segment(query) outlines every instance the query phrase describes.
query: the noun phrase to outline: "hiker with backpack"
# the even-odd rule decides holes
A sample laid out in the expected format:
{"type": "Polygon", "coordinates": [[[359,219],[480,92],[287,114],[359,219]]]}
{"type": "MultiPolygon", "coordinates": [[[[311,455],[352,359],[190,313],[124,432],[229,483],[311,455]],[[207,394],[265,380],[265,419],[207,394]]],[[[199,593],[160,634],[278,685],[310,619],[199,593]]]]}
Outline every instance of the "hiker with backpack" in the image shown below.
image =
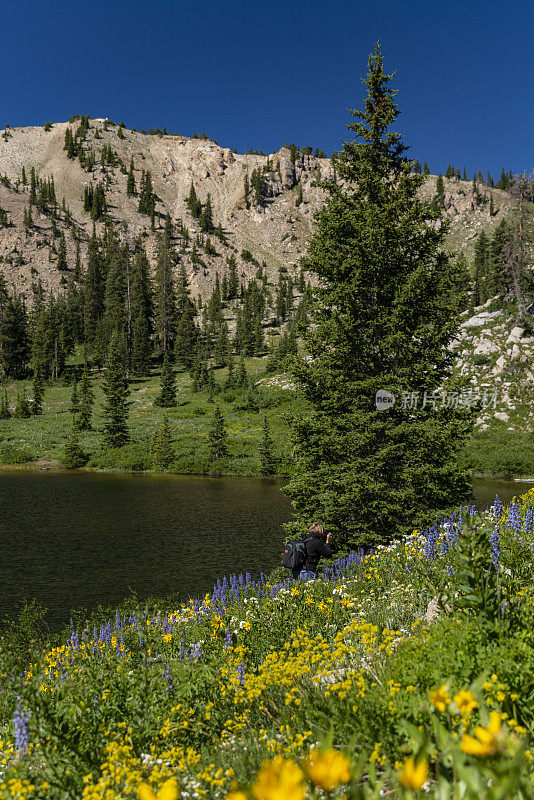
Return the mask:
{"type": "Polygon", "coordinates": [[[326,534],[323,525],[319,523],[313,523],[308,530],[308,536],[303,539],[286,543],[284,547],[283,565],[292,570],[294,580],[316,579],[318,563],[321,557],[332,558],[332,547],[330,543],[332,534],[326,534]]]}

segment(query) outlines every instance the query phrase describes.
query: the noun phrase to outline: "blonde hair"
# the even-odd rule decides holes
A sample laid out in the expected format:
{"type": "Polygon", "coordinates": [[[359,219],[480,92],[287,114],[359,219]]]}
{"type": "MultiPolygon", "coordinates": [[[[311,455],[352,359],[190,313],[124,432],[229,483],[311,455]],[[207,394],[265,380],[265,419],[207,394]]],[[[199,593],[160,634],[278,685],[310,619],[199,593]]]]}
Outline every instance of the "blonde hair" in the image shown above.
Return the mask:
{"type": "Polygon", "coordinates": [[[317,536],[321,538],[325,538],[325,534],[324,527],[321,523],[312,523],[309,528],[308,531],[309,534],[317,536]]]}

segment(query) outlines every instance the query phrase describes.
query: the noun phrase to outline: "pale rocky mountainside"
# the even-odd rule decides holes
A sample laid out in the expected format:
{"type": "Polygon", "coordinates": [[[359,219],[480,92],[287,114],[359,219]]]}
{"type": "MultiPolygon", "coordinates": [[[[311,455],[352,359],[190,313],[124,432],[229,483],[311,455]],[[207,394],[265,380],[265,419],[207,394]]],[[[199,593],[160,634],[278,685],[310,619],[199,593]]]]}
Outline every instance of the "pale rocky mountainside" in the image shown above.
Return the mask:
{"type": "MultiPolygon", "coordinates": [[[[124,130],[124,139],[119,139],[117,126],[104,130],[102,120],[92,120],[85,143],[85,151],[94,149],[97,161],[92,173],[85,172],[77,159],[69,160],[63,146],[67,123],[56,123],[48,133],[38,127],[8,129],[7,141],[0,137],[0,175],[6,176],[18,192],[0,183],[0,208],[6,210],[12,226],[0,228],[0,266],[9,282],[27,291],[39,275],[46,287],[57,290],[62,276],[55,267],[56,255],[49,256],[50,218],[33,211],[33,220],[38,229],[25,234],[24,209],[28,206],[29,188],[19,183],[24,165],[28,179],[32,165],[41,178],[54,177],[56,197],[61,205],[63,196],[75,222],[83,230],[82,257],[93,223],[83,206],[83,193],[86,186],[97,181],[104,182],[110,217],[120,222],[124,236],[133,241],[140,234],[145,233],[147,250],[153,256],[155,235],[150,229],[150,218],[138,212],[138,198],[126,195],[127,176],[119,168],[100,167],[100,150],[109,144],[127,167],[134,158],[136,185],[138,190],[142,170],[149,170],[158,199],[156,228],[162,229],[167,209],[175,222],[181,219],[188,228],[193,240],[200,228],[185,206],[192,180],[202,203],[211,194],[214,224],[221,223],[228,243],[228,248],[212,236],[217,256],[199,253],[207,268],[194,268],[190,261],[191,243],[182,259],[190,276],[193,293],[211,291],[217,270],[222,277],[227,256],[234,252],[240,272],[253,275],[258,267],[241,259],[242,249],[249,250],[260,264],[264,259],[273,278],[281,265],[292,271],[296,268],[310,233],[313,212],[320,206],[324,194],[311,182],[330,177],[330,160],[301,155],[293,166],[287,147],[269,157],[273,170],[266,176],[263,206],[244,207],[244,179],[255,168],[265,166],[268,157],[235,154],[210,140],[194,139],[173,135],[160,137],[124,130]],[[297,208],[297,181],[302,188],[303,201],[297,208]],[[94,138],[96,128],[101,138],[94,138]]],[[[74,244],[68,237],[69,265],[74,261],[74,244]]],[[[69,125],[73,133],[79,123],[69,125]]],[[[102,223],[97,223],[97,232],[103,229],[102,223]]],[[[57,227],[66,227],[60,218],[57,227]]]]}
{"type": "MultiPolygon", "coordinates": [[[[218,255],[199,254],[205,267],[193,266],[190,259],[191,243],[182,256],[194,294],[211,292],[217,270],[222,277],[228,255],[234,252],[241,273],[252,275],[257,269],[255,264],[241,260],[242,249],[249,250],[259,263],[265,261],[273,279],[281,265],[291,272],[297,269],[312,228],[313,213],[323,201],[324,193],[313,185],[316,180],[331,177],[330,160],[300,155],[293,165],[287,147],[267,156],[235,154],[211,140],[194,139],[176,135],[149,135],[124,129],[124,138],[119,138],[117,125],[104,130],[104,120],[92,119],[84,146],[85,152],[94,151],[97,163],[91,172],[84,171],[77,158],[68,159],[64,146],[66,127],[74,133],[80,122],[56,123],[48,132],[42,127],[9,128],[0,139],[0,176],[6,176],[13,189],[0,182],[0,208],[8,212],[9,227],[0,227],[0,267],[9,282],[30,296],[31,285],[39,276],[46,288],[57,290],[67,278],[56,269],[57,253],[50,249],[50,217],[33,210],[34,229],[25,233],[24,210],[28,207],[29,187],[20,183],[23,166],[28,180],[32,166],[41,178],[54,177],[57,202],[61,205],[63,199],[81,233],[82,262],[93,223],[83,206],[83,188],[98,181],[104,182],[110,217],[120,223],[124,236],[132,242],[143,232],[150,257],[154,255],[155,234],[151,231],[149,217],[138,212],[138,198],[126,196],[127,177],[119,167],[100,167],[100,150],[109,144],[128,169],[133,156],[137,191],[142,170],[149,170],[158,199],[156,227],[161,229],[167,209],[175,222],[181,219],[194,239],[200,228],[186,208],[185,202],[192,180],[202,203],[211,194],[214,223],[222,225],[228,246],[211,237],[218,255]],[[246,209],[244,201],[244,177],[269,162],[272,170],[265,176],[263,204],[246,209]],[[297,203],[302,188],[302,203],[297,203]]],[[[447,242],[457,250],[470,253],[479,230],[492,230],[510,210],[511,201],[507,193],[481,187],[486,202],[474,203],[470,182],[445,180],[445,206],[451,224],[447,242]],[[494,198],[494,216],[489,213],[489,194],[494,198]]],[[[435,193],[435,177],[429,177],[422,189],[422,195],[431,196],[435,193]]],[[[67,235],[69,266],[74,264],[75,244],[67,235]]],[[[66,229],[64,215],[60,213],[57,227],[66,229]]],[[[102,223],[97,223],[97,232],[102,230],[102,223]]]]}
{"type": "Polygon", "coordinates": [[[513,323],[496,298],[463,315],[458,338],[452,346],[458,357],[457,365],[461,374],[467,377],[474,393],[487,398],[488,408],[480,414],[476,425],[483,430],[496,423],[510,430],[532,431],[534,427],[534,336],[522,327],[513,323]]]}
{"type": "MultiPolygon", "coordinates": [[[[312,230],[313,215],[324,200],[324,192],[313,184],[318,180],[332,178],[330,159],[299,155],[293,165],[288,147],[268,156],[236,154],[208,139],[194,139],[176,135],[149,135],[124,129],[121,139],[116,124],[104,129],[104,119],[91,119],[84,145],[85,154],[93,150],[97,161],[91,173],[82,168],[77,158],[69,159],[64,147],[67,126],[74,134],[80,122],[56,123],[48,132],[42,127],[9,128],[0,139],[0,209],[7,212],[8,226],[0,226],[0,266],[9,286],[15,286],[31,301],[31,287],[40,277],[46,289],[57,291],[67,282],[68,274],[57,270],[57,240],[52,248],[51,218],[33,209],[33,230],[25,231],[24,214],[28,207],[30,170],[34,167],[39,178],[54,178],[56,197],[61,209],[63,198],[79,233],[82,265],[93,222],[83,206],[84,187],[99,181],[104,184],[110,218],[118,222],[123,237],[132,244],[141,233],[152,261],[155,256],[156,233],[162,230],[167,210],[176,224],[180,219],[188,229],[192,240],[185,249],[177,242],[194,294],[212,292],[217,271],[222,278],[228,257],[234,253],[241,274],[252,277],[257,271],[256,263],[242,259],[242,250],[248,250],[259,264],[265,261],[270,281],[275,281],[280,267],[296,272],[312,230]],[[191,262],[191,246],[200,227],[185,205],[192,181],[202,203],[211,195],[214,225],[222,224],[226,244],[211,236],[216,256],[199,249],[200,265],[191,262]],[[138,197],[126,195],[127,176],[120,166],[100,166],[101,149],[109,145],[127,170],[133,157],[137,191],[143,169],[150,171],[157,200],[156,232],[151,231],[150,218],[138,212],[138,197]],[[265,176],[261,204],[245,208],[244,177],[269,163],[271,169],[265,176]],[[20,183],[24,166],[29,184],[20,183]]],[[[497,420],[506,427],[529,429],[532,425],[532,399],[534,383],[534,340],[493,304],[475,310],[476,317],[465,314],[456,348],[459,369],[469,376],[474,389],[498,391],[497,420]]],[[[479,200],[473,197],[471,182],[444,179],[446,216],[449,222],[447,248],[471,256],[476,237],[482,229],[489,233],[512,212],[513,200],[506,192],[481,186],[479,200]],[[490,214],[491,197],[494,213],[490,214]]],[[[63,211],[58,210],[57,227],[66,232],[69,268],[74,267],[75,245],[63,211]]],[[[429,176],[420,193],[429,199],[436,193],[436,176],[429,176]]],[[[492,408],[478,420],[482,429],[496,414],[492,408]]],[[[284,376],[268,379],[289,386],[284,376]]],[[[98,233],[103,232],[103,222],[95,223],[98,233]]]]}

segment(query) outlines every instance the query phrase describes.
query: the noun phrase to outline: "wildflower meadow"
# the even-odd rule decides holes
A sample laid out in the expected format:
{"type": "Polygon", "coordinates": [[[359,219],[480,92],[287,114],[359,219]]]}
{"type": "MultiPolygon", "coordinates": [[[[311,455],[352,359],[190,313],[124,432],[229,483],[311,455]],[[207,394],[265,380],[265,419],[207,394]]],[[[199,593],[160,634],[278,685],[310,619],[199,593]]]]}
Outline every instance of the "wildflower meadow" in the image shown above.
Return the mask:
{"type": "Polygon", "coordinates": [[[396,543],[329,562],[317,581],[271,580],[244,575],[221,579],[211,593],[173,608],[145,606],[118,609],[114,617],[95,625],[73,626],[59,640],[21,652],[2,641],[1,662],[0,799],[37,797],[46,800],[176,800],[180,798],[227,798],[231,800],[296,800],[326,798],[526,798],[534,796],[534,768],[530,751],[534,719],[534,530],[534,489],[505,507],[499,501],[480,515],[468,507],[396,543]]]}

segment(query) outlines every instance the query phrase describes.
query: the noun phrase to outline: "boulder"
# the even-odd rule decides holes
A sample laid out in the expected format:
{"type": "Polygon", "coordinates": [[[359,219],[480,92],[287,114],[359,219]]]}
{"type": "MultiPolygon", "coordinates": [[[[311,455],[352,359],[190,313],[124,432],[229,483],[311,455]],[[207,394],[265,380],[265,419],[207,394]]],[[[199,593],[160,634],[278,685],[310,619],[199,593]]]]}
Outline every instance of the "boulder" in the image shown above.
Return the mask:
{"type": "Polygon", "coordinates": [[[474,350],[474,355],[487,354],[494,352],[498,350],[497,346],[489,340],[485,339],[480,339],[477,344],[474,350]]]}
{"type": "Polygon", "coordinates": [[[524,332],[523,328],[517,326],[512,329],[507,340],[506,339],[506,344],[514,343],[519,342],[524,332]]]}
{"type": "Polygon", "coordinates": [[[285,189],[290,189],[294,186],[296,177],[295,172],[295,168],[290,159],[283,155],[280,156],[280,172],[282,184],[285,189]]]}
{"type": "Polygon", "coordinates": [[[521,356],[521,352],[519,347],[518,344],[514,344],[512,348],[511,355],[511,359],[514,359],[513,360],[517,359],[521,356]]]}

